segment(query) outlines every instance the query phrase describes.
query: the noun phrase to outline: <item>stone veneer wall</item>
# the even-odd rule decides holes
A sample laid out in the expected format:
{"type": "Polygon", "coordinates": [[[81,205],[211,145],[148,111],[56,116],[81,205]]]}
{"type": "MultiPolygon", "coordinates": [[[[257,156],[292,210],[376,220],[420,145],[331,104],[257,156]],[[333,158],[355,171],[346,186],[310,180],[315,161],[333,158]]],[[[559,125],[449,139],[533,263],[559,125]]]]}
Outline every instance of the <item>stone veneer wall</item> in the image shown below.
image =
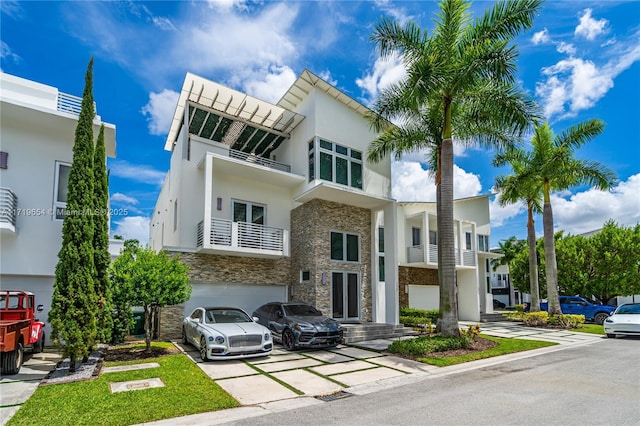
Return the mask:
{"type": "Polygon", "coordinates": [[[399,280],[399,302],[400,308],[409,307],[408,285],[430,285],[437,286],[439,285],[438,276],[438,270],[436,269],[419,268],[399,266],[398,270],[399,280]]]}
{"type": "MultiPolygon", "coordinates": [[[[216,283],[229,284],[277,285],[286,286],[290,280],[291,258],[268,259],[234,256],[224,256],[211,254],[179,252],[170,252],[169,255],[178,255],[180,259],[189,269],[188,275],[191,283],[203,283],[215,285],[216,283]]],[[[160,340],[180,339],[184,308],[183,304],[161,308],[159,318],[159,332],[158,336],[160,340]]]]}
{"type": "Polygon", "coordinates": [[[361,319],[365,321],[372,321],[371,265],[371,210],[315,199],[296,208],[291,213],[291,266],[290,281],[292,288],[291,300],[313,304],[327,316],[331,316],[332,309],[331,292],[331,271],[359,272],[361,295],[360,299],[361,319]],[[358,234],[360,238],[360,263],[339,262],[330,259],[330,231],[358,234]],[[310,282],[300,283],[300,271],[310,271],[310,282]],[[322,283],[322,273],[326,273],[326,281],[322,283]]]}

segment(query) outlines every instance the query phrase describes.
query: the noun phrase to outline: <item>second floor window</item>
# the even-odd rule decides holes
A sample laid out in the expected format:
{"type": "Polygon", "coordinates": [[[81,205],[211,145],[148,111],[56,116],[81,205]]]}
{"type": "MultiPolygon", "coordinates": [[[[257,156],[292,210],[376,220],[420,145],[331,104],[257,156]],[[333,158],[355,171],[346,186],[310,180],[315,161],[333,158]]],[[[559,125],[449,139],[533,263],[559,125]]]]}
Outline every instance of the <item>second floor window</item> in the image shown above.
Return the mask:
{"type": "Polygon", "coordinates": [[[232,204],[233,222],[243,222],[262,225],[265,225],[266,221],[266,206],[259,204],[235,200],[233,200],[232,204]]]}
{"type": "Polygon", "coordinates": [[[359,262],[359,236],[354,234],[350,234],[338,232],[331,232],[331,260],[345,261],[350,262],[359,262]]]}
{"type": "Polygon", "coordinates": [[[68,186],[69,176],[71,165],[66,163],[56,162],[55,165],[54,190],[53,205],[55,219],[63,220],[67,202],[68,186]]]}
{"type": "Polygon", "coordinates": [[[488,252],[489,250],[489,236],[487,235],[478,234],[478,250],[481,251],[488,252]]]}
{"type": "Polygon", "coordinates": [[[465,249],[467,250],[471,250],[472,248],[472,235],[470,232],[466,232],[465,235],[465,249]]]}
{"type": "Polygon", "coordinates": [[[421,228],[416,227],[412,227],[412,246],[416,247],[421,245],[421,228]]]}
{"type": "Polygon", "coordinates": [[[324,140],[317,138],[309,142],[309,181],[313,180],[317,177],[323,180],[360,189],[363,189],[363,175],[362,152],[324,140]]]}

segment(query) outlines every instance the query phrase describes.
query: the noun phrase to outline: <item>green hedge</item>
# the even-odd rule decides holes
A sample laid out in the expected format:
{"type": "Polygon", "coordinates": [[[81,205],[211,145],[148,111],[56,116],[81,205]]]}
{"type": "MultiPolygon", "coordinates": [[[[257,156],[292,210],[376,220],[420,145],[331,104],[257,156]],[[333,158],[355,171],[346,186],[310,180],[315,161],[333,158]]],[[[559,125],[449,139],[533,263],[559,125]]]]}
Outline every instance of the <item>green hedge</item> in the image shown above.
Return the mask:
{"type": "Polygon", "coordinates": [[[405,317],[426,318],[430,322],[434,324],[437,323],[438,318],[439,314],[439,309],[430,310],[426,310],[413,308],[400,308],[400,318],[405,317]]]}

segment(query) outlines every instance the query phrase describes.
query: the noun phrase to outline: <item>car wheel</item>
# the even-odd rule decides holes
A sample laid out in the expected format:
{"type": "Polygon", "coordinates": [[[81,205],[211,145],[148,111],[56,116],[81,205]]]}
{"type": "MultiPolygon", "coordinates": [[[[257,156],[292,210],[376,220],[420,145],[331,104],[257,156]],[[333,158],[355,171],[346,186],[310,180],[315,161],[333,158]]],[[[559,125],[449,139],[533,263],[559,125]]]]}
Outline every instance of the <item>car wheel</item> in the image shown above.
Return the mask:
{"type": "Polygon", "coordinates": [[[207,360],[208,362],[207,352],[206,341],[204,336],[202,336],[200,340],[200,355],[202,360],[206,362],[207,360]]]}
{"type": "Polygon", "coordinates": [[[184,327],[182,327],[181,336],[181,340],[184,345],[188,344],[188,341],[186,331],[184,327]]]}
{"type": "Polygon", "coordinates": [[[39,353],[43,352],[45,343],[45,334],[46,333],[42,332],[40,337],[37,342],[34,343],[32,348],[32,352],[35,353],[39,353]]]}
{"type": "Polygon", "coordinates": [[[600,313],[596,314],[594,319],[595,321],[598,325],[602,325],[603,324],[605,320],[609,315],[605,313],[600,313]]]}
{"type": "Polygon", "coordinates": [[[608,338],[615,338],[616,336],[616,335],[611,333],[607,333],[606,336],[608,338]]]}
{"type": "Polygon", "coordinates": [[[285,349],[289,351],[291,351],[295,349],[295,338],[291,330],[287,329],[283,331],[282,338],[282,343],[285,349]]]}
{"type": "Polygon", "coordinates": [[[18,374],[23,362],[23,345],[20,343],[18,343],[16,349],[13,351],[2,354],[2,370],[3,374],[8,375],[18,374]]]}

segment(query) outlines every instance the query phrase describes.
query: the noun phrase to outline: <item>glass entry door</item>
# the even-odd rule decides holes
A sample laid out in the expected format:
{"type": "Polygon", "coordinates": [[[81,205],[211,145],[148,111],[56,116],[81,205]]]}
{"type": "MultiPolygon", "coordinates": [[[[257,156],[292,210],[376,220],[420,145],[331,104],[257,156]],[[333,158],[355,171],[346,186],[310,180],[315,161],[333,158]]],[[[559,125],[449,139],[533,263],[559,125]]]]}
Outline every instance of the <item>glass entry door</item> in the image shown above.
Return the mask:
{"type": "Polygon", "coordinates": [[[360,310],[359,302],[360,300],[359,277],[358,273],[352,272],[332,272],[332,317],[336,319],[358,319],[360,310]]]}

